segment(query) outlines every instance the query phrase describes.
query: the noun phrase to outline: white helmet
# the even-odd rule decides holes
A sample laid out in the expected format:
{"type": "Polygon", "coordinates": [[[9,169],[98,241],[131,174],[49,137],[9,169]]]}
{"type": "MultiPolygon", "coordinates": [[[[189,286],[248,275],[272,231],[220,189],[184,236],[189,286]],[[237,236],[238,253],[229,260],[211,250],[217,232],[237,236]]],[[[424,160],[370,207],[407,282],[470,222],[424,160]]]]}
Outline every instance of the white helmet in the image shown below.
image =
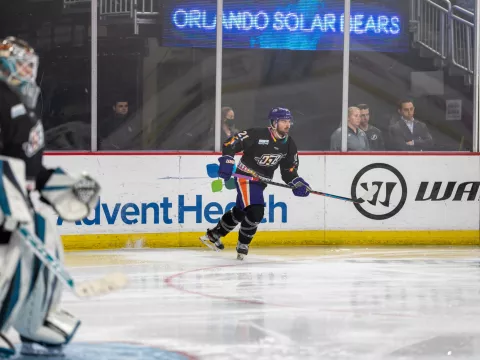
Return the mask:
{"type": "Polygon", "coordinates": [[[39,60],[37,55],[32,47],[25,41],[12,37],[8,37],[0,42],[0,80],[5,82],[11,89],[19,94],[27,106],[31,107],[35,106],[39,91],[36,80],[38,70],[39,60]]]}

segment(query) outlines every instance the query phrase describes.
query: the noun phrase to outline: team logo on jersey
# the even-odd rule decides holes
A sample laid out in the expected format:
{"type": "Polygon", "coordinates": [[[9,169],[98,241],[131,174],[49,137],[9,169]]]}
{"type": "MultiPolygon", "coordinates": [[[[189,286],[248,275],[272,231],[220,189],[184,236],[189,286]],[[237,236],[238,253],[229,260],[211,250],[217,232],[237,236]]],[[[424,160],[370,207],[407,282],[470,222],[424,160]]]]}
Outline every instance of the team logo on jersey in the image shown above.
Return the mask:
{"type": "Polygon", "coordinates": [[[370,139],[373,140],[373,141],[378,139],[378,136],[375,134],[373,134],[370,139]]]}
{"type": "Polygon", "coordinates": [[[31,157],[36,154],[39,150],[43,148],[45,143],[44,134],[44,130],[41,121],[38,121],[36,125],[31,129],[29,136],[28,142],[22,143],[22,147],[27,157],[31,157]]]}
{"type": "Polygon", "coordinates": [[[260,157],[255,157],[255,160],[259,166],[273,166],[277,165],[284,156],[284,154],[264,154],[260,157]]]}
{"type": "Polygon", "coordinates": [[[269,144],[269,140],[265,140],[262,139],[258,140],[258,144],[261,145],[267,145],[269,144]]]}
{"type": "Polygon", "coordinates": [[[20,103],[12,107],[10,111],[11,119],[14,119],[20,116],[28,114],[27,113],[27,111],[24,105],[25,104],[20,103]]]}

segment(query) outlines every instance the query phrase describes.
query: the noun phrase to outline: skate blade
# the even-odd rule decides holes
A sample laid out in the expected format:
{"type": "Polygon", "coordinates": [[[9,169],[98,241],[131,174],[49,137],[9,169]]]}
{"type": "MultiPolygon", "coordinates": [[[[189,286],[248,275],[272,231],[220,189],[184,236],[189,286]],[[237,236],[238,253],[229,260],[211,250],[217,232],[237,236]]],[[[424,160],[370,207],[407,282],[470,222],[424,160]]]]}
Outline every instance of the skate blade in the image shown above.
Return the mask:
{"type": "Polygon", "coordinates": [[[212,250],[218,252],[221,250],[219,249],[212,243],[210,241],[207,236],[202,236],[199,238],[201,242],[212,250]]]}
{"type": "Polygon", "coordinates": [[[237,253],[237,260],[244,260],[245,256],[244,254],[237,253]]]}

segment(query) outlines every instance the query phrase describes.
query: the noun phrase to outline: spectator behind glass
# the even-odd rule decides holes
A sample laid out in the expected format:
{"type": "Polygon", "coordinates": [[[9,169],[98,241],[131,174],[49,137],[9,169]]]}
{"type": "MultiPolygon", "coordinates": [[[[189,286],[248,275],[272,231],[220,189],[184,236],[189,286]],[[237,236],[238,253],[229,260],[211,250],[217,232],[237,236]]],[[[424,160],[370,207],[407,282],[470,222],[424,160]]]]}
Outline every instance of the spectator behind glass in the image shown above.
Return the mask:
{"type": "Polygon", "coordinates": [[[124,98],[117,98],[117,100],[113,103],[110,114],[103,119],[99,119],[98,130],[98,150],[129,150],[133,149],[132,144],[133,130],[131,124],[129,124],[129,102],[124,98]]]}
{"type": "MultiPolygon", "coordinates": [[[[363,130],[359,128],[361,119],[360,114],[360,109],[357,107],[349,107],[348,110],[347,145],[347,151],[369,151],[369,145],[366,134],[363,130]]],[[[331,135],[331,142],[330,149],[333,151],[341,151],[341,145],[342,131],[341,126],[331,135]]]]}
{"type": "Polygon", "coordinates": [[[235,125],[235,114],[232,108],[230,107],[223,107],[221,112],[222,116],[222,143],[227,139],[239,132],[235,125]]]}
{"type": "Polygon", "coordinates": [[[360,104],[357,106],[360,110],[360,123],[359,128],[365,132],[367,136],[370,150],[377,151],[381,151],[385,150],[384,139],[381,131],[376,127],[370,124],[370,110],[368,104],[360,104]]]}
{"type": "Polygon", "coordinates": [[[400,119],[391,125],[389,128],[390,145],[393,150],[408,151],[418,151],[431,150],[433,147],[433,139],[425,123],[422,122],[414,118],[415,108],[413,102],[410,100],[401,100],[398,105],[398,112],[400,115],[400,119]]]}

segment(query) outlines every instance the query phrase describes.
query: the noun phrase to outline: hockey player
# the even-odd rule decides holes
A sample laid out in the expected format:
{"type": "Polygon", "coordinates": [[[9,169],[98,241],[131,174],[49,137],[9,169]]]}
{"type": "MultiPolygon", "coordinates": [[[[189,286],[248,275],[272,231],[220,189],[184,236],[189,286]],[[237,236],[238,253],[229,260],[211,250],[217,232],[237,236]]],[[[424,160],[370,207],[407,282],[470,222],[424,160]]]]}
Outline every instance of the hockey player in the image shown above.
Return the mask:
{"type": "Polygon", "coordinates": [[[22,240],[24,231],[34,234],[42,241],[47,251],[63,262],[63,246],[54,226],[48,222],[42,210],[36,211],[30,198],[30,192],[36,190],[40,195],[41,200],[53,208],[62,219],[69,221],[80,220],[89,214],[98,201],[100,188],[97,183],[85,174],[75,179],[61,169],[46,169],[42,163],[44,144],[43,126],[35,111],[39,89],[36,83],[38,58],[34,50],[24,41],[11,37],[0,41],[0,315],[0,358],[15,355],[15,349],[5,335],[12,326],[19,334],[22,344],[21,353],[25,355],[62,355],[62,347],[69,342],[80,324],[79,320],[66,312],[59,307],[62,285],[53,273],[47,269],[22,240]]]}
{"type": "MultiPolygon", "coordinates": [[[[309,195],[310,185],[296,173],[299,164],[296,144],[288,134],[293,121],[291,113],[288,109],[278,107],[271,110],[269,114],[270,127],[254,128],[240,132],[226,140],[223,146],[222,155],[219,159],[219,177],[226,181],[231,178],[235,162],[234,157],[236,153],[243,151],[243,155],[236,168],[236,173],[251,176],[261,176],[272,180],[275,171],[279,166],[283,181],[292,186],[294,195],[304,197],[309,195]]],[[[264,215],[264,198],[263,193],[266,187],[265,183],[238,178],[235,178],[237,193],[236,205],[229,211],[224,214],[216,226],[212,229],[208,229],[205,235],[199,238],[205,245],[218,251],[225,249],[221,239],[233,230],[240,224],[238,242],[236,247],[237,258],[241,260],[248,254],[249,246],[264,215]]]]}

